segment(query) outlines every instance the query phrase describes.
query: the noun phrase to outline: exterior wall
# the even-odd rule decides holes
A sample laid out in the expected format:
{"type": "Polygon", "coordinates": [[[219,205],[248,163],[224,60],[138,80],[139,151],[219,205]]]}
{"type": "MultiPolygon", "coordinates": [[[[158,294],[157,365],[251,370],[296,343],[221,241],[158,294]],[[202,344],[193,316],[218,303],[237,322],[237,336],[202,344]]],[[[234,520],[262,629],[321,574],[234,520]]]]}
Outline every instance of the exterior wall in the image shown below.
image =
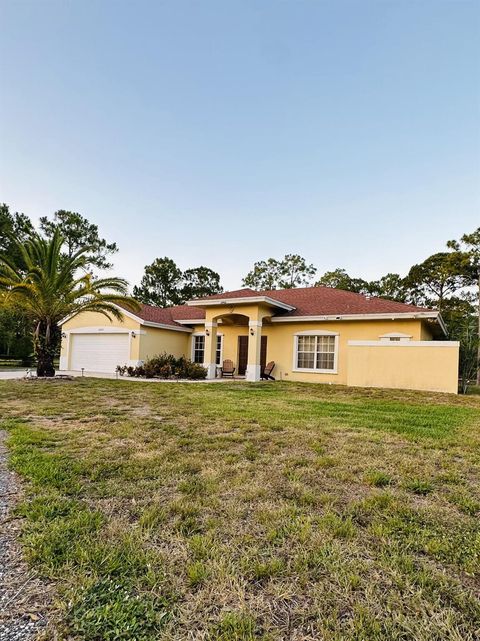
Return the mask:
{"type": "MultiPolygon", "coordinates": [[[[245,315],[245,322],[263,320],[263,326],[251,331],[260,331],[262,336],[267,336],[267,361],[274,360],[276,365],[273,374],[279,380],[343,384],[347,385],[421,389],[456,393],[458,372],[458,344],[431,340],[432,332],[430,326],[422,320],[381,320],[294,322],[270,323],[267,316],[271,314],[263,305],[239,305],[234,308],[213,308],[207,310],[207,322],[214,322],[231,313],[245,315]],[[295,371],[295,334],[309,331],[326,331],[338,335],[337,373],[295,371]],[[379,341],[379,336],[395,332],[411,336],[411,343],[388,342],[379,341]],[[350,342],[369,341],[366,345],[348,344],[350,342]]],[[[110,330],[130,333],[130,359],[133,364],[163,352],[192,358],[192,336],[186,332],[148,327],[126,316],[120,321],[114,319],[110,321],[99,313],[84,313],[66,322],[61,329],[67,334],[62,341],[61,369],[69,369],[69,348],[70,332],[78,331],[93,332],[110,330]]],[[[231,359],[238,368],[238,336],[250,336],[249,325],[231,325],[219,322],[216,332],[224,337],[222,359],[231,359]]],[[[194,326],[193,333],[205,333],[204,324],[194,326]]]]}
{"type": "Polygon", "coordinates": [[[177,357],[184,356],[189,356],[188,348],[189,342],[189,333],[186,332],[143,326],[137,321],[123,314],[123,322],[113,318],[110,322],[106,316],[98,313],[86,312],[67,321],[62,327],[62,332],[67,335],[62,340],[60,359],[60,369],[70,370],[70,332],[81,332],[96,333],[112,331],[128,332],[130,336],[130,361],[132,365],[164,352],[171,354],[177,357]],[[133,330],[135,337],[131,334],[133,330]]]}
{"type": "Polygon", "coordinates": [[[432,340],[434,339],[433,334],[431,326],[426,322],[424,320],[421,324],[421,332],[419,340],[425,341],[432,340]]]}
{"type": "Polygon", "coordinates": [[[452,341],[416,341],[409,344],[393,343],[383,343],[348,346],[347,367],[347,384],[353,386],[414,389],[454,393],[458,393],[458,373],[459,343],[452,341]]]}
{"type": "Polygon", "coordinates": [[[141,326],[139,322],[123,314],[123,321],[114,318],[110,321],[107,317],[102,314],[93,312],[86,312],[76,316],[62,324],[62,333],[67,334],[62,339],[60,357],[60,369],[66,370],[70,369],[70,333],[75,332],[79,333],[79,330],[90,333],[94,333],[109,330],[130,333],[130,335],[133,330],[138,337],[130,339],[130,360],[132,364],[137,363],[139,359],[140,339],[141,326]]]}
{"type": "Polygon", "coordinates": [[[218,333],[223,334],[223,358],[232,360],[237,366],[238,356],[238,336],[249,336],[249,330],[248,326],[219,326],[218,333]]]}
{"type": "Polygon", "coordinates": [[[159,328],[143,327],[145,334],[140,336],[140,348],[139,357],[142,361],[165,352],[176,357],[184,356],[190,358],[190,353],[188,350],[190,339],[189,333],[172,330],[168,330],[159,328]]]}
{"type": "Polygon", "coordinates": [[[110,321],[107,317],[102,314],[95,312],[84,312],[65,322],[62,327],[62,331],[64,331],[86,327],[103,326],[119,327],[125,329],[140,330],[140,323],[125,315],[123,315],[123,321],[120,321],[114,318],[110,321]]]}
{"type": "MultiPolygon", "coordinates": [[[[232,360],[237,367],[238,355],[238,336],[248,336],[249,332],[248,326],[230,325],[222,325],[217,326],[217,335],[222,335],[223,339],[223,349],[222,358],[232,360]]],[[[193,351],[193,335],[188,338],[188,346],[187,357],[192,359],[193,351]]],[[[193,334],[203,334],[205,331],[204,325],[196,325],[193,334]]]]}
{"type": "Polygon", "coordinates": [[[349,340],[378,340],[379,336],[391,332],[401,332],[412,336],[412,340],[419,340],[421,332],[421,321],[417,320],[387,321],[378,321],[367,320],[358,321],[279,323],[267,325],[262,328],[262,334],[268,336],[267,349],[267,360],[274,360],[276,364],[274,376],[279,379],[308,382],[347,384],[347,346],[349,340]],[[306,331],[326,331],[338,334],[338,346],[337,373],[322,373],[298,372],[294,371],[294,334],[306,331]]]}
{"type": "Polygon", "coordinates": [[[216,321],[223,316],[227,316],[233,314],[237,314],[245,316],[250,320],[261,320],[266,316],[272,316],[272,310],[269,306],[262,304],[244,304],[240,305],[222,305],[208,308],[204,311],[206,315],[205,322],[209,322],[216,321]]]}
{"type": "MultiPolygon", "coordinates": [[[[264,324],[261,330],[262,336],[267,336],[267,362],[271,360],[275,361],[274,375],[278,380],[347,384],[347,346],[349,340],[378,340],[379,336],[391,332],[401,332],[412,336],[412,340],[421,340],[421,320],[381,321],[365,320],[367,321],[295,322],[264,324]],[[294,372],[294,336],[296,332],[313,331],[326,331],[338,333],[339,337],[337,373],[324,373],[294,372]]],[[[238,336],[249,336],[249,326],[219,324],[217,329],[218,333],[223,335],[223,359],[231,359],[237,367],[238,360],[238,336]]],[[[204,333],[204,325],[198,325],[193,328],[195,333],[204,333]]],[[[189,339],[188,356],[191,357],[192,349],[192,338],[189,339]]]]}

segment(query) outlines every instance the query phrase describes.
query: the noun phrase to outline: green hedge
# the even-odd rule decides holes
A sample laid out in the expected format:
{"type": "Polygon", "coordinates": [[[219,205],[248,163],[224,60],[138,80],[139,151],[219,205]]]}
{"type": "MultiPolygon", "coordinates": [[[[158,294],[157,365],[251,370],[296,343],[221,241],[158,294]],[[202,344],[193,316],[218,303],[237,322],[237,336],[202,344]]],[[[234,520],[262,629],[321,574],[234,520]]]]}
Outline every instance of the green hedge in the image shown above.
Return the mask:
{"type": "Polygon", "coordinates": [[[126,375],[135,377],[170,379],[190,379],[197,380],[206,378],[206,370],[203,366],[183,357],[177,358],[171,355],[165,353],[146,360],[144,364],[135,367],[131,366],[118,366],[117,370],[121,376],[126,375]]]}

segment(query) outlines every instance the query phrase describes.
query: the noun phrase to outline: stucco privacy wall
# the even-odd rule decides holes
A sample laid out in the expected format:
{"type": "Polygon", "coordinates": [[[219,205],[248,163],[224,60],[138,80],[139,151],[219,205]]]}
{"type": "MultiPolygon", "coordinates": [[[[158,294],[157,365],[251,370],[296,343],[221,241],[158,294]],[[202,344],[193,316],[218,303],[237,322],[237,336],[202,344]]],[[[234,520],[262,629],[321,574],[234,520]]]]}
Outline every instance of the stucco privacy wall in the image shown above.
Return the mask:
{"type": "MultiPolygon", "coordinates": [[[[422,340],[422,320],[408,320],[383,320],[315,322],[264,323],[261,329],[262,335],[267,337],[267,362],[272,360],[276,363],[274,374],[277,379],[308,382],[347,384],[347,348],[349,340],[378,340],[379,336],[391,332],[399,332],[411,336],[413,340],[422,340]],[[325,373],[294,372],[294,334],[307,331],[324,331],[338,333],[338,351],[337,374],[325,373]]],[[[249,328],[245,326],[219,324],[217,329],[218,333],[223,335],[223,359],[231,359],[237,366],[238,356],[238,336],[249,334],[249,328]]],[[[205,330],[201,324],[194,327],[194,333],[201,333],[205,330]]],[[[189,342],[188,357],[192,354],[191,337],[189,342]]]]}
{"type": "Polygon", "coordinates": [[[351,341],[347,349],[347,385],[353,386],[410,389],[457,393],[458,389],[458,375],[459,343],[455,341],[413,341],[407,344],[366,341],[351,341]]]}

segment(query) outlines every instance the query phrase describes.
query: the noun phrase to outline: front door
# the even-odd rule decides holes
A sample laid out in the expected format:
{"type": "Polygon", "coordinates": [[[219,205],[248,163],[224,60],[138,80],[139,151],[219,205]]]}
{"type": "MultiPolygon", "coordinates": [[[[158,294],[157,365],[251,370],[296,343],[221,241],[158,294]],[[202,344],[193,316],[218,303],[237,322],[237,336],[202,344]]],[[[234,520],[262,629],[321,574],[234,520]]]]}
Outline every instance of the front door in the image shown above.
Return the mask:
{"type": "Polygon", "coordinates": [[[260,356],[261,374],[265,368],[267,360],[267,336],[262,336],[261,339],[261,354],[260,356]]]}
{"type": "MultiPolygon", "coordinates": [[[[248,361],[248,336],[238,336],[238,375],[245,375],[247,367],[248,361]]],[[[267,351],[267,336],[261,336],[261,353],[260,358],[261,372],[265,367],[266,363],[267,351]]]]}
{"type": "Polygon", "coordinates": [[[248,336],[238,336],[238,375],[245,375],[247,367],[248,359],[248,336]]]}

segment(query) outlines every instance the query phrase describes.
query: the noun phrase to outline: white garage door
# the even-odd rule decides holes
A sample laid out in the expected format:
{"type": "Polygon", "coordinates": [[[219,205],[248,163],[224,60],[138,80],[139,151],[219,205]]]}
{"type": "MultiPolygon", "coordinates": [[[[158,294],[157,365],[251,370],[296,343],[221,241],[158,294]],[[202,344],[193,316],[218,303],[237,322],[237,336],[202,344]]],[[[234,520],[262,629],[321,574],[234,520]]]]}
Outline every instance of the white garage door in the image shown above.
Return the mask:
{"type": "Polygon", "coordinates": [[[128,363],[129,357],[129,335],[126,333],[103,333],[101,334],[72,334],[70,338],[71,342],[70,347],[71,352],[70,367],[73,370],[81,370],[82,368],[86,371],[110,373],[115,372],[117,365],[123,365],[128,363]]]}

